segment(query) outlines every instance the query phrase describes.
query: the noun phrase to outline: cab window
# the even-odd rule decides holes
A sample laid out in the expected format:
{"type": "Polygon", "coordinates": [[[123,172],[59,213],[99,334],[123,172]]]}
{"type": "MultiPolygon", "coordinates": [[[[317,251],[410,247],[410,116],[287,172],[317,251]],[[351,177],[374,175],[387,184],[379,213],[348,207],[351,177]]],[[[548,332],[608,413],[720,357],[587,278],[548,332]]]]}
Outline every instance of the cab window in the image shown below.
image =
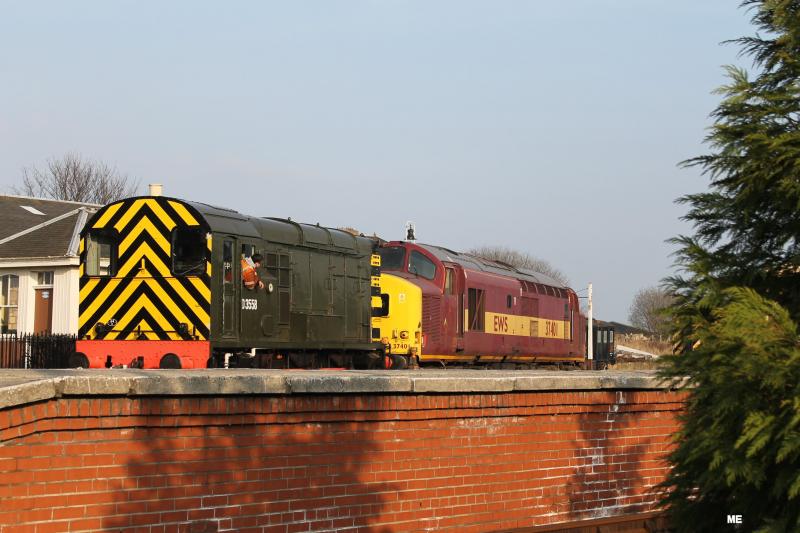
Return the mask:
{"type": "Polygon", "coordinates": [[[445,268],[445,281],[444,294],[454,294],[454,270],[451,268],[445,268]]]}
{"type": "Polygon", "coordinates": [[[116,272],[116,251],[117,243],[115,238],[109,232],[93,231],[86,236],[86,247],[85,274],[89,276],[113,276],[116,272]]]}
{"type": "Polygon", "coordinates": [[[436,272],[436,266],[434,262],[418,251],[415,250],[411,252],[409,263],[409,273],[415,274],[426,279],[431,280],[435,278],[436,272]]]}
{"type": "Polygon", "coordinates": [[[193,276],[202,275],[206,269],[206,234],[202,229],[196,228],[175,228],[172,233],[171,243],[172,247],[172,273],[177,276],[185,276],[189,275],[193,276]]]}
{"type": "Polygon", "coordinates": [[[405,247],[384,247],[377,250],[381,258],[381,270],[404,270],[405,247]]]}

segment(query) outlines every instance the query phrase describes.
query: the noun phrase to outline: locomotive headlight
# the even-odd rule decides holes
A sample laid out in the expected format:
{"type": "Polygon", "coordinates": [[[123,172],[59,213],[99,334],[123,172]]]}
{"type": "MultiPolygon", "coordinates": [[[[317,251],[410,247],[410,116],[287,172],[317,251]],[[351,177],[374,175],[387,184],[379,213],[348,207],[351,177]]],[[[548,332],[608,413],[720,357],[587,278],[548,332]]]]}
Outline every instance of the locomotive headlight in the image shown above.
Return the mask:
{"type": "Polygon", "coordinates": [[[400,338],[403,339],[408,339],[409,337],[409,332],[404,330],[400,332],[400,338]]]}

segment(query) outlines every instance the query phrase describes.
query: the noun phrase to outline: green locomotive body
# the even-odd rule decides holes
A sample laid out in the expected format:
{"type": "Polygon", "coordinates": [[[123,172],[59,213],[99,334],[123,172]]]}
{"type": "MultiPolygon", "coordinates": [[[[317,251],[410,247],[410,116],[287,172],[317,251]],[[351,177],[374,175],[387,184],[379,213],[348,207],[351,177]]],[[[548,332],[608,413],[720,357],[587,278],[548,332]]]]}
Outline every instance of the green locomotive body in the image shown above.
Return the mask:
{"type": "Polygon", "coordinates": [[[372,339],[372,295],[378,293],[380,274],[373,240],[340,230],[283,219],[246,216],[232,210],[165,197],[130,198],[104,207],[88,222],[81,236],[80,338],[76,347],[75,366],[104,367],[127,365],[141,368],[247,366],[267,367],[370,366],[380,359],[381,343],[372,339]],[[243,271],[257,254],[263,258],[257,272],[261,282],[251,289],[242,282],[243,271]],[[135,246],[140,240],[150,246],[135,246]]]}

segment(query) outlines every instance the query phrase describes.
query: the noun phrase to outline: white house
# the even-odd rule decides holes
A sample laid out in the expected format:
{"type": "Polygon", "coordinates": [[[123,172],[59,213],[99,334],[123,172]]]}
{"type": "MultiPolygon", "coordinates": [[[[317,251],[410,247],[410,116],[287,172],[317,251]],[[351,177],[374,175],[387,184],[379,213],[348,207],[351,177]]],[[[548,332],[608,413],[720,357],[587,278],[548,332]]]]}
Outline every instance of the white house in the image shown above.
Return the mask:
{"type": "Polygon", "coordinates": [[[6,195],[0,195],[0,334],[47,333],[77,334],[78,325],[79,261],[79,233],[89,217],[100,206],[73,202],[6,195]]]}

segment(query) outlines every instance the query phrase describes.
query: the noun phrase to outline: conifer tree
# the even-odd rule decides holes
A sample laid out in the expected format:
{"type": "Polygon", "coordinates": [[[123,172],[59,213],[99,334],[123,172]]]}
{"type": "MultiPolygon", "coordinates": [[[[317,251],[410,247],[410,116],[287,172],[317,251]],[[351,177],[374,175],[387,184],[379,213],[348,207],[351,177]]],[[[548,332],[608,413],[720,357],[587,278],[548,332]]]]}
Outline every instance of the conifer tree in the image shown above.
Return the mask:
{"type": "Polygon", "coordinates": [[[800,320],[800,0],[747,0],[741,4],[751,12],[757,35],[733,40],[753,62],[754,74],[737,67],[727,67],[728,83],[718,90],[724,98],[712,115],[714,123],[706,140],[711,153],[686,161],[686,165],[699,167],[710,180],[709,191],[680,198],[689,208],[686,219],[694,224],[694,235],[676,237],[678,262],[684,273],[669,280],[675,299],[671,312],[678,354],[668,359],[663,375],[677,380],[685,376],[689,396],[675,450],[669,455],[673,468],[663,487],[670,491],[665,500],[676,528],[681,531],[725,531],[727,514],[742,514],[744,531],[800,531],[800,354],[797,331],[800,320]]]}

